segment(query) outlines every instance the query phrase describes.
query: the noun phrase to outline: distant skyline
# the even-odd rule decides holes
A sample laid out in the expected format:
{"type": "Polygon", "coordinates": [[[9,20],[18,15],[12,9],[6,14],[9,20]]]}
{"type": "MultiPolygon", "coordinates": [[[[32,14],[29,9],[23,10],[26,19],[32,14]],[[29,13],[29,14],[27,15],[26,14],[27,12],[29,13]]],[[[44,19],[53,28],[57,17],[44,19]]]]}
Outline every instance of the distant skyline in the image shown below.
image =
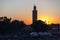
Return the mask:
{"type": "Polygon", "coordinates": [[[31,24],[32,22],[32,14],[33,6],[36,5],[37,6],[38,16],[38,20],[46,21],[44,20],[48,21],[46,22],[47,24],[49,20],[49,24],[54,23],[60,23],[60,0],[0,0],[0,16],[4,16],[11,17],[13,19],[21,20],[25,22],[27,24],[31,24]]]}

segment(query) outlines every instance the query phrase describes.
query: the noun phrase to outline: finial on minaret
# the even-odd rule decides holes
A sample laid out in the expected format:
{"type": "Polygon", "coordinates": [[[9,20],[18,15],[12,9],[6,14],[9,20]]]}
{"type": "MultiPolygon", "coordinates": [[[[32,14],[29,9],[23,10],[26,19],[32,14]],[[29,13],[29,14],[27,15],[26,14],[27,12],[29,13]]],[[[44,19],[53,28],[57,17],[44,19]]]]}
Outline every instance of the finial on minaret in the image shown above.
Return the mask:
{"type": "Polygon", "coordinates": [[[34,5],[34,9],[36,9],[36,5],[34,5]]]}

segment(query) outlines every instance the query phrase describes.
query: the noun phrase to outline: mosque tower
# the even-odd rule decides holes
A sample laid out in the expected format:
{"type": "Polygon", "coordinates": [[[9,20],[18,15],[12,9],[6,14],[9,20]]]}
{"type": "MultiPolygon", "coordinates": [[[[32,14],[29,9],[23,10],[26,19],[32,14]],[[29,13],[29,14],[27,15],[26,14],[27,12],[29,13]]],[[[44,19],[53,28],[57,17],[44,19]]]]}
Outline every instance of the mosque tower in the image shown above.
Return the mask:
{"type": "Polygon", "coordinates": [[[32,13],[32,23],[33,23],[37,21],[37,13],[36,6],[34,5],[32,13]]]}

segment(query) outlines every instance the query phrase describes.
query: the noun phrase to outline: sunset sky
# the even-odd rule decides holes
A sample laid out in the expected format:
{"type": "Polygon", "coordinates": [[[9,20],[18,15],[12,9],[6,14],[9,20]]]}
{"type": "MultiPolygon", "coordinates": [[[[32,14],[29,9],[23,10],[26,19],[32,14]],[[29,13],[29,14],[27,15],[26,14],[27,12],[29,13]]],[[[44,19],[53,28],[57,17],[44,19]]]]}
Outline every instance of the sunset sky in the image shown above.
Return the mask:
{"type": "Polygon", "coordinates": [[[60,0],[0,0],[0,16],[7,16],[9,19],[11,17],[13,19],[21,20],[25,22],[27,24],[31,24],[32,22],[32,14],[33,6],[36,5],[37,6],[38,16],[38,20],[46,21],[45,20],[47,21],[45,22],[50,24],[53,23],[60,23],[60,0]]]}

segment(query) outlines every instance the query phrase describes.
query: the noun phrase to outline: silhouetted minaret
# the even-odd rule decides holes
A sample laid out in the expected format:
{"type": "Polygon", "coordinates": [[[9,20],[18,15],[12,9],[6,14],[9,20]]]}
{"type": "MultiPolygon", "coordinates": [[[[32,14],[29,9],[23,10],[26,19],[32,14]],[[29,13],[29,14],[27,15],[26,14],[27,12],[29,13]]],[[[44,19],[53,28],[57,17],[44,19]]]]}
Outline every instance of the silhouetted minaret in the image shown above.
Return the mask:
{"type": "Polygon", "coordinates": [[[32,21],[33,23],[37,21],[37,12],[35,4],[33,9],[32,16],[32,21]]]}

